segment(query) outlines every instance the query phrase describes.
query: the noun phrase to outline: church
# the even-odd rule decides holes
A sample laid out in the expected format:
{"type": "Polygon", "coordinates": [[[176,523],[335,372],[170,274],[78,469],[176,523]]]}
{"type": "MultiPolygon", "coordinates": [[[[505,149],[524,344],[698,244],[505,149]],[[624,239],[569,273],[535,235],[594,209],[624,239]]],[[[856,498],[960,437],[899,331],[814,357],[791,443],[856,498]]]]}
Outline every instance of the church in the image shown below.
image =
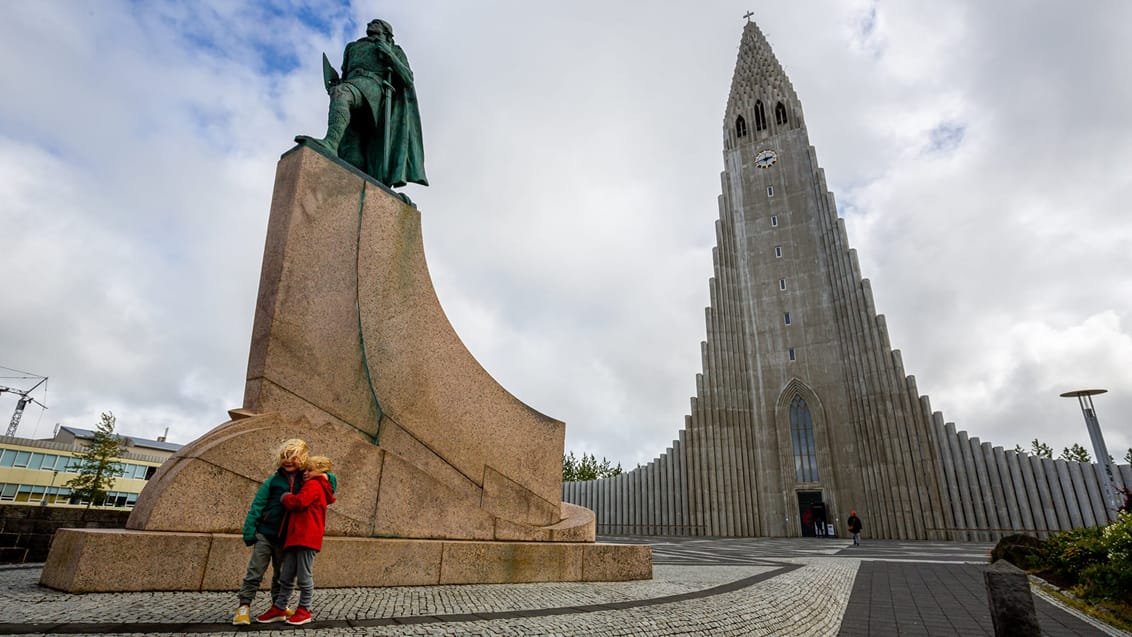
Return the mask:
{"type": "MultiPolygon", "coordinates": [[[[845,521],[854,510],[864,519],[870,538],[990,541],[1015,532],[1038,534],[1106,523],[1115,516],[1103,498],[1105,465],[1042,458],[1001,448],[960,431],[929,405],[890,344],[883,315],[877,314],[869,281],[863,277],[808,134],[800,99],[756,22],[746,23],[723,118],[723,163],[705,342],[701,343],[702,363],[689,413],[668,450],[650,462],[615,478],[563,484],[563,500],[593,509],[599,534],[675,536],[768,537],[844,535],[845,521]]],[[[1111,468],[1116,488],[1132,486],[1132,470],[1127,465],[1111,468]]]]}

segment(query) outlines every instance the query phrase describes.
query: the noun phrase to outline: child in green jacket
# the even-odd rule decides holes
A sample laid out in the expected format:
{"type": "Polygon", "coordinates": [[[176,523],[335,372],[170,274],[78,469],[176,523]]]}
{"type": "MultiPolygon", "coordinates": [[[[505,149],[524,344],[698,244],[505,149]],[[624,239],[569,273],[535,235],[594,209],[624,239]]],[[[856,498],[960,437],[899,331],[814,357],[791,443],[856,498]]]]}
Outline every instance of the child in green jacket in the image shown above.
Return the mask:
{"type": "Polygon", "coordinates": [[[243,527],[243,538],[246,545],[253,547],[246,574],[238,594],[239,605],[232,623],[236,625],[245,625],[251,622],[250,606],[260,585],[268,564],[272,565],[271,600],[279,595],[279,575],[283,558],[285,510],[282,504],[282,495],[289,493],[298,493],[302,480],[300,470],[308,461],[310,451],[306,442],[300,439],[291,439],[284,442],[277,452],[278,470],[260,486],[252,502],[243,527]]]}

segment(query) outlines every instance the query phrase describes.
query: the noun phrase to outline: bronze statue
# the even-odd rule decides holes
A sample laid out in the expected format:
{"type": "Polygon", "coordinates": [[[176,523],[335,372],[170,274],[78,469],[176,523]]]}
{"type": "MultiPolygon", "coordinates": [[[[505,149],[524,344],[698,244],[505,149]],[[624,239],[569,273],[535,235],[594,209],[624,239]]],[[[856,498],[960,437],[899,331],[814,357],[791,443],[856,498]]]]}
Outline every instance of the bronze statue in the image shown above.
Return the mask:
{"type": "Polygon", "coordinates": [[[340,78],[323,55],[325,86],[331,98],[326,136],[320,141],[306,136],[296,136],[296,141],[316,144],[389,187],[402,186],[410,182],[428,186],[424,169],[421,125],[412,72],[402,49],[394,43],[391,25],[375,18],[367,25],[366,36],[347,45],[344,51],[340,78]]]}

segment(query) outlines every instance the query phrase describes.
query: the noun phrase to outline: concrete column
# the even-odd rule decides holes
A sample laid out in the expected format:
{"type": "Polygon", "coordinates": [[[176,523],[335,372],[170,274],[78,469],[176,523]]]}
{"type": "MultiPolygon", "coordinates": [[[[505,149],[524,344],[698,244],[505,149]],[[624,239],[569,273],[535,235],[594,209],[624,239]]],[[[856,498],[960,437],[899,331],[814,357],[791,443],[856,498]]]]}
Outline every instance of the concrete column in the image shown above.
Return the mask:
{"type": "Polygon", "coordinates": [[[1050,492],[1050,498],[1057,520],[1056,529],[1061,530],[1074,529],[1062,486],[1060,473],[1056,461],[1048,458],[1042,458],[1041,463],[1043,472],[1047,480],[1050,492]]]}
{"type": "MultiPolygon", "coordinates": [[[[1084,463],[1081,467],[1094,517],[1098,525],[1106,525],[1110,522],[1115,520],[1115,515],[1111,515],[1102,493],[1103,488],[1104,468],[1101,463],[1084,463]]],[[[1123,498],[1117,498],[1122,502],[1123,498]]]]}
{"type": "MultiPolygon", "coordinates": [[[[920,395],[916,401],[919,409],[917,421],[925,432],[929,443],[931,462],[928,475],[930,496],[928,505],[933,512],[933,520],[931,526],[937,529],[953,528],[956,526],[953,506],[955,502],[951,496],[943,460],[946,453],[944,447],[942,413],[937,424],[932,411],[929,398],[925,395],[920,395]]],[[[935,539],[955,540],[955,533],[948,531],[929,532],[928,538],[935,539]]],[[[918,395],[915,379],[909,375],[908,386],[910,395],[918,395]]]]}
{"type": "Polygon", "coordinates": [[[620,526],[620,533],[624,535],[632,535],[634,532],[630,525],[631,521],[630,500],[631,471],[619,476],[618,496],[619,500],[618,522],[620,526]]]}
{"type": "Polygon", "coordinates": [[[1048,529],[1051,533],[1061,529],[1054,504],[1046,469],[1043,463],[1043,459],[1037,456],[1029,456],[1028,461],[1035,483],[1040,502],[1034,516],[1044,522],[1044,528],[1048,529]]]}
{"type": "Polygon", "coordinates": [[[1005,455],[1008,468],[1014,488],[1014,501],[1016,502],[1021,523],[1021,528],[1032,531],[1040,526],[1034,520],[1029,498],[1029,489],[1026,484],[1021,465],[1024,459],[1021,454],[1014,451],[1007,451],[1005,455]]]}
{"type": "Polygon", "coordinates": [[[1000,510],[1000,517],[1002,508],[1005,508],[1006,516],[1009,521],[1009,528],[1020,531],[1023,527],[1021,522],[1020,507],[1017,498],[1013,481],[1006,458],[1006,453],[1002,447],[993,447],[993,455],[1003,492],[1004,498],[1000,510]]]}
{"type": "Polygon", "coordinates": [[[969,528],[980,529],[974,536],[979,541],[988,541],[989,535],[983,529],[988,527],[985,508],[983,506],[983,498],[979,483],[977,470],[974,459],[971,442],[968,437],[967,432],[961,430],[957,435],[960,445],[960,452],[963,457],[963,464],[966,476],[965,484],[970,496],[970,514],[968,518],[969,528]]]}
{"type": "Polygon", "coordinates": [[[997,540],[997,532],[991,530],[998,527],[998,514],[994,506],[994,493],[990,487],[990,478],[987,472],[986,456],[984,454],[983,446],[978,438],[970,438],[971,454],[975,459],[975,476],[979,483],[979,492],[983,498],[980,504],[984,517],[982,526],[987,530],[985,536],[987,540],[997,540]]]}
{"type": "Polygon", "coordinates": [[[697,392],[696,409],[693,415],[696,431],[700,441],[699,455],[700,459],[699,463],[705,530],[707,534],[712,535],[718,533],[718,521],[717,484],[714,472],[714,434],[702,399],[703,393],[703,375],[699,374],[696,380],[697,392]]]}
{"type": "Polygon", "coordinates": [[[673,444],[674,476],[674,485],[673,492],[675,505],[674,510],[674,522],[677,526],[675,536],[683,536],[687,523],[685,491],[686,493],[685,464],[686,447],[684,443],[685,433],[681,431],[678,438],[673,444]]]}
{"type": "Polygon", "coordinates": [[[699,448],[700,444],[698,434],[693,431],[691,416],[686,419],[685,431],[688,446],[686,455],[687,467],[686,475],[688,482],[689,510],[690,524],[698,528],[703,525],[703,508],[700,483],[700,465],[699,448]]]}
{"type": "Polygon", "coordinates": [[[1093,512],[1090,502],[1088,491],[1085,482],[1085,478],[1082,469],[1082,463],[1076,462],[1067,462],[1068,467],[1074,494],[1076,498],[1084,526],[1089,527],[1096,526],[1098,521],[1093,512]]]}
{"type": "MultiPolygon", "coordinates": [[[[987,470],[987,476],[990,482],[993,501],[994,518],[998,520],[996,524],[992,522],[992,526],[1002,529],[1012,528],[1007,510],[1005,496],[992,444],[987,441],[980,445],[987,470]]],[[[999,532],[1000,536],[1005,534],[999,532]]]]}
{"type": "Polygon", "coordinates": [[[930,444],[925,440],[921,440],[919,424],[908,400],[906,384],[907,376],[904,371],[900,352],[891,348],[885,316],[879,314],[877,321],[882,340],[886,375],[884,383],[891,398],[893,423],[896,429],[908,493],[906,513],[914,539],[927,539],[925,526],[932,526],[932,512],[924,504],[927,483],[921,470],[934,467],[931,459],[924,454],[930,444]]]}
{"type": "Polygon", "coordinates": [[[653,500],[655,493],[653,487],[653,483],[655,475],[655,466],[654,461],[642,466],[640,491],[643,534],[648,535],[652,535],[655,527],[654,522],[655,504],[653,500]]]}
{"type": "Polygon", "coordinates": [[[667,535],[671,529],[673,512],[671,504],[672,492],[671,478],[672,448],[670,447],[660,456],[661,474],[661,478],[659,488],[658,497],[660,501],[661,515],[662,533],[667,535]]]}
{"type": "MultiPolygon", "coordinates": [[[[1042,499],[1038,478],[1035,474],[1034,462],[1035,458],[1026,454],[1020,454],[1018,459],[1034,525],[1036,529],[1048,529],[1052,527],[1046,517],[1046,503],[1049,495],[1042,499]]],[[[1039,532],[1038,537],[1043,539],[1049,536],[1044,532],[1039,532]]],[[[1040,463],[1037,464],[1038,470],[1040,472],[1040,463]]]]}
{"type": "MultiPolygon", "coordinates": [[[[959,493],[958,506],[956,515],[957,527],[970,529],[977,526],[972,504],[973,500],[970,490],[970,476],[965,462],[960,439],[955,429],[954,423],[945,423],[945,439],[952,458],[955,470],[955,484],[951,487],[959,493]]],[[[964,531],[961,537],[968,541],[975,539],[976,535],[970,531],[964,531]]]]}
{"type": "Polygon", "coordinates": [[[1080,528],[1084,526],[1084,522],[1081,512],[1080,504],[1076,496],[1075,489],[1069,467],[1069,463],[1064,460],[1059,459],[1054,461],[1062,492],[1063,497],[1072,528],[1080,528]]]}

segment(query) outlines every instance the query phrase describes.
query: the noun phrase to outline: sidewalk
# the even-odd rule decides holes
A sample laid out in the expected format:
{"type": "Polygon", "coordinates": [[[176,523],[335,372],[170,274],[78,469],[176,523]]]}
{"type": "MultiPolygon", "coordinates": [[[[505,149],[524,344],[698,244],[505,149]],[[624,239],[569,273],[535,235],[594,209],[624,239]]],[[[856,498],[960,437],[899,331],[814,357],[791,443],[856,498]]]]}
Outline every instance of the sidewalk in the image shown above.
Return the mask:
{"type": "MultiPolygon", "coordinates": [[[[236,627],[229,625],[235,606],[234,593],[126,593],[71,595],[37,586],[40,567],[0,568],[0,634],[215,634],[424,635],[744,635],[993,635],[980,575],[988,546],[929,543],[870,543],[856,550],[837,540],[763,539],[679,539],[654,542],[654,580],[643,582],[441,586],[370,589],[317,589],[317,561],[314,622],[299,628],[277,624],[236,627]]],[[[1101,635],[1106,633],[1037,598],[1043,631],[1053,635],[1101,635]]],[[[269,603],[261,593],[252,611],[263,612],[269,603]]]]}

